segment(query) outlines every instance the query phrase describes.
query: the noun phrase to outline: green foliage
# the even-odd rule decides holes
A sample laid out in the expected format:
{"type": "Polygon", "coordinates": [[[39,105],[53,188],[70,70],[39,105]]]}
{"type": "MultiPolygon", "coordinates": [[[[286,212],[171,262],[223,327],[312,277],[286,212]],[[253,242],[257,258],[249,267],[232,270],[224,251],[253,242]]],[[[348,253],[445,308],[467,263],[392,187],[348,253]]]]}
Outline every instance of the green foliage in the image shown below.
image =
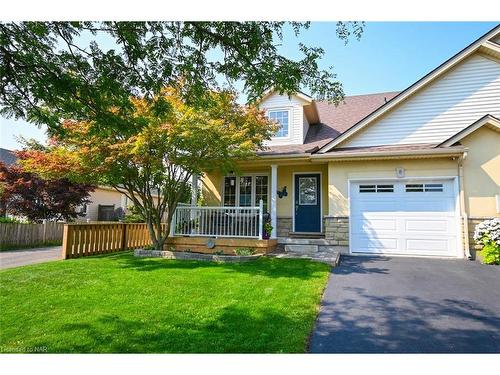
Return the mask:
{"type": "Polygon", "coordinates": [[[127,208],[127,212],[123,218],[123,222],[128,223],[144,223],[145,221],[144,217],[141,213],[139,209],[132,205],[127,208]]]}
{"type": "Polygon", "coordinates": [[[43,345],[51,353],[304,353],[315,321],[322,293],[328,278],[330,267],[324,264],[298,259],[262,258],[254,262],[236,264],[226,263],[183,261],[135,257],[128,252],[33,265],[0,271],[0,346],[3,352],[17,352],[26,348],[43,345]]]}
{"type": "Polygon", "coordinates": [[[213,253],[215,255],[223,255],[224,253],[224,251],[222,250],[214,250],[213,253]]]}
{"type": "Polygon", "coordinates": [[[15,218],[9,217],[0,217],[0,223],[21,223],[24,222],[20,220],[15,218]]]}
{"type": "Polygon", "coordinates": [[[483,258],[483,262],[487,264],[493,264],[500,265],[500,246],[498,245],[494,242],[490,242],[485,245],[484,246],[481,252],[483,258]]]}
{"type": "Polygon", "coordinates": [[[270,222],[266,222],[263,227],[264,231],[269,235],[271,235],[273,228],[273,227],[270,222]]]}
{"type": "Polygon", "coordinates": [[[255,252],[255,250],[251,248],[241,247],[234,249],[235,254],[239,256],[250,256],[254,254],[255,252]]]}
{"type": "MultiPolygon", "coordinates": [[[[139,91],[149,100],[159,94],[165,86],[174,86],[183,81],[183,97],[194,105],[203,106],[207,91],[220,89],[221,81],[234,87],[237,82],[242,83],[250,101],[255,101],[272,87],[281,93],[293,93],[307,87],[316,98],[340,102],[343,96],[342,86],[331,69],[324,70],[319,67],[319,61],[325,53],[321,48],[299,44],[300,57],[295,60],[282,55],[279,50],[285,30],[292,28],[296,36],[309,27],[309,23],[261,22],[20,22],[0,24],[1,65],[0,112],[3,116],[21,118],[39,124],[46,124],[52,134],[61,132],[60,119],[90,120],[96,123],[99,129],[133,129],[143,118],[134,119],[132,99],[139,91]],[[223,51],[221,58],[212,59],[215,51],[223,51]]],[[[352,36],[360,39],[364,24],[359,22],[338,22],[337,37],[347,42],[352,36]]],[[[168,103],[159,100],[153,107],[158,116],[169,111],[168,103]]]]}

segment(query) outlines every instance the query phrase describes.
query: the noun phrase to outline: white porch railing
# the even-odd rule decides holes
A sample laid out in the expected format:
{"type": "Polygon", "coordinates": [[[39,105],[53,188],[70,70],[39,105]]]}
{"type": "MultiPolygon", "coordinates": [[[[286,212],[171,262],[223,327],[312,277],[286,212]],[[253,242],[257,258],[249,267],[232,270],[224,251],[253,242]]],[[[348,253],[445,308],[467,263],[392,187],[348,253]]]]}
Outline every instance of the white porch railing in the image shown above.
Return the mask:
{"type": "Polygon", "coordinates": [[[172,231],[174,236],[189,236],[224,237],[247,238],[255,238],[262,239],[263,235],[263,201],[261,200],[258,207],[215,207],[193,206],[177,206],[172,223],[172,231]]]}

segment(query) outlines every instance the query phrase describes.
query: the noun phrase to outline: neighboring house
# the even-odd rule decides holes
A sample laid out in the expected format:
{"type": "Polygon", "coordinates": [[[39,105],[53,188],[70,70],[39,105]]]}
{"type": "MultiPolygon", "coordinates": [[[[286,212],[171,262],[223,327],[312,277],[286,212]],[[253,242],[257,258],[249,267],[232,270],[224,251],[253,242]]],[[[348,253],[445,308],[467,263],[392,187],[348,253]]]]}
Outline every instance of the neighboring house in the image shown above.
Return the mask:
{"type": "MultiPolygon", "coordinates": [[[[123,215],[131,204],[126,196],[110,187],[100,186],[90,193],[90,197],[91,203],[87,204],[80,208],[83,215],[76,220],[78,221],[112,221],[117,220],[119,216],[123,215]]],[[[0,149],[0,161],[9,166],[17,162],[17,157],[13,151],[1,148],[0,149]]]]}
{"type": "Polygon", "coordinates": [[[278,237],[278,242],[286,243],[290,237],[306,239],[313,237],[324,238],[325,243],[351,253],[366,253],[450,257],[465,257],[473,246],[470,234],[479,220],[500,216],[500,27],[496,27],[402,92],[394,92],[346,97],[344,103],[337,106],[315,101],[301,92],[290,97],[271,92],[260,101],[260,107],[281,124],[281,129],[254,160],[241,163],[241,174],[208,174],[202,180],[205,203],[210,206],[258,206],[260,198],[270,215],[273,228],[272,238],[278,237]]]}

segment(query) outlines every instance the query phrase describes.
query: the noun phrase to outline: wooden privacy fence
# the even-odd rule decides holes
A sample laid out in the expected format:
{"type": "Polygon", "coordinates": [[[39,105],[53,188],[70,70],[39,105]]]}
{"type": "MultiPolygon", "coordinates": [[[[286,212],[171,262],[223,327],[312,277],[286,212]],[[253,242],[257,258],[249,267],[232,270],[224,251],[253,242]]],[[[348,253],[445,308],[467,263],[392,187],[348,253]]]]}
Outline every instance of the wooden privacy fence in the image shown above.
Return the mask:
{"type": "Polygon", "coordinates": [[[146,223],[95,223],[79,224],[67,224],[64,226],[63,247],[62,251],[64,259],[109,253],[126,250],[140,248],[151,244],[149,233],[146,223]]]}
{"type": "Polygon", "coordinates": [[[52,222],[46,222],[42,224],[7,223],[0,223],[0,247],[17,246],[15,247],[29,246],[51,242],[61,241],[63,237],[63,229],[64,223],[52,222]]]}

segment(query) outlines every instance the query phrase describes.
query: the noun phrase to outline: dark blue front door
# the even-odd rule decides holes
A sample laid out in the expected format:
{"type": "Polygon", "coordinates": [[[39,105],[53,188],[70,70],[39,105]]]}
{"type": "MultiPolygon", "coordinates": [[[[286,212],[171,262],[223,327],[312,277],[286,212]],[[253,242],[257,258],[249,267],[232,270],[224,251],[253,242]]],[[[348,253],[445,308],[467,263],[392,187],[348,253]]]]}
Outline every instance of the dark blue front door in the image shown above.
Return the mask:
{"type": "Polygon", "coordinates": [[[320,184],[320,174],[296,174],[294,183],[295,187],[295,200],[294,204],[295,216],[295,232],[321,232],[321,207],[320,184]]]}

